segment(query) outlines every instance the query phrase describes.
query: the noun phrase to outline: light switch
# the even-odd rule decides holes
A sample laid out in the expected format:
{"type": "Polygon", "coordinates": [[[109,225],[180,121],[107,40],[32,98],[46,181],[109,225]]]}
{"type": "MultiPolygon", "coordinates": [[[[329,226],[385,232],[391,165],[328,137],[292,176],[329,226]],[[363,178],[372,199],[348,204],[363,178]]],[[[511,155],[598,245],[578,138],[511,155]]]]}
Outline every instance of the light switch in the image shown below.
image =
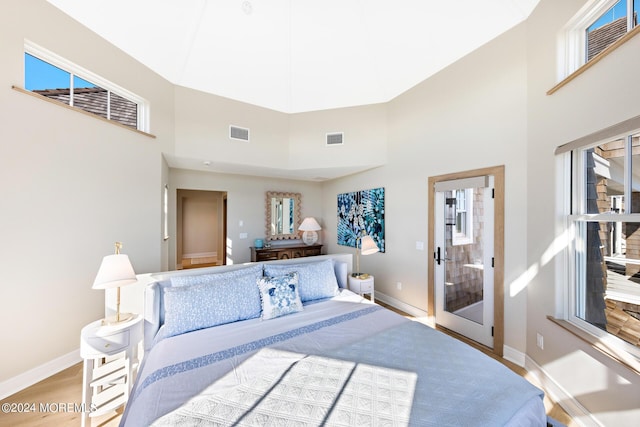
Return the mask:
{"type": "Polygon", "coordinates": [[[248,235],[248,233],[240,233],[239,238],[242,239],[247,239],[248,235]]]}
{"type": "Polygon", "coordinates": [[[416,250],[424,250],[424,242],[420,241],[416,241],[416,250]]]}

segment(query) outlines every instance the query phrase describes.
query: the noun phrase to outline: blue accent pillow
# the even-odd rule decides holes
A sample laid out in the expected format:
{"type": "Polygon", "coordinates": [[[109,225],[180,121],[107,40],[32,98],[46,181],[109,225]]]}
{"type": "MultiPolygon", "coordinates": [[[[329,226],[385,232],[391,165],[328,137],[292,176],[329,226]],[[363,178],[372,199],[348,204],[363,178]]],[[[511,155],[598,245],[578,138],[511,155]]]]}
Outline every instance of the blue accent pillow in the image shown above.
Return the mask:
{"type": "Polygon", "coordinates": [[[262,277],[262,264],[246,268],[220,273],[186,276],[178,276],[171,278],[172,286],[164,288],[164,337],[177,335],[195,330],[248,319],[259,317],[261,312],[260,294],[255,281],[262,277]]]}
{"type": "Polygon", "coordinates": [[[257,284],[260,291],[262,304],[262,319],[267,320],[304,310],[298,291],[298,274],[294,272],[283,276],[271,277],[263,277],[258,279],[257,284]]]}
{"type": "Polygon", "coordinates": [[[328,259],[318,262],[305,262],[293,264],[264,264],[264,275],[272,277],[279,276],[293,272],[297,272],[299,277],[299,292],[302,302],[331,297],[336,296],[339,292],[338,285],[333,264],[333,260],[328,259]]]}

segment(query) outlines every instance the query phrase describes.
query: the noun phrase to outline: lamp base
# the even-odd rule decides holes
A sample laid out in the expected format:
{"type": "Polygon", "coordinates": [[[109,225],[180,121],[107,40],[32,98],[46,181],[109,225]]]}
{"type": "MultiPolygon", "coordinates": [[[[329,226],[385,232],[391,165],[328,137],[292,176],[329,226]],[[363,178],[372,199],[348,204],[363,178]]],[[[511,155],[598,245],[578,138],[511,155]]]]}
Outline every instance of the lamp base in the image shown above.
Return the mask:
{"type": "Polygon", "coordinates": [[[363,280],[369,278],[369,274],[367,273],[352,273],[351,276],[355,278],[361,279],[363,280]]]}
{"type": "Polygon", "coordinates": [[[307,245],[312,245],[316,243],[318,239],[318,235],[316,231],[304,231],[302,237],[303,242],[307,245]]]}
{"type": "Polygon", "coordinates": [[[109,317],[102,320],[102,325],[105,326],[117,325],[128,321],[132,319],[133,319],[134,315],[131,313],[120,313],[119,317],[119,321],[116,315],[112,316],[109,317]]]}

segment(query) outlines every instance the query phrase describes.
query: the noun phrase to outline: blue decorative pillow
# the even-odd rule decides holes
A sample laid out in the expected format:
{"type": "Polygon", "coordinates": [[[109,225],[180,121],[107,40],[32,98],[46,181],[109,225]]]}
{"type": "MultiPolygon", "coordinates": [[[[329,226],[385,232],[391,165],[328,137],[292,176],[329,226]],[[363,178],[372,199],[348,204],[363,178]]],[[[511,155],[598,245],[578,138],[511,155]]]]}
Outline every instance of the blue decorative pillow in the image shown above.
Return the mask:
{"type": "Polygon", "coordinates": [[[303,302],[336,296],[339,292],[337,281],[332,260],[328,259],[318,262],[305,262],[293,264],[264,264],[264,275],[273,277],[293,272],[297,272],[299,276],[299,291],[300,297],[303,302]]]}
{"type": "Polygon", "coordinates": [[[304,309],[298,291],[298,274],[294,272],[283,276],[271,277],[263,277],[257,280],[257,284],[260,291],[262,304],[262,319],[265,320],[274,318],[301,311],[304,309]]]}
{"type": "Polygon", "coordinates": [[[256,280],[262,276],[262,264],[250,267],[221,273],[187,276],[178,276],[171,278],[172,286],[164,288],[164,336],[166,337],[227,323],[259,317],[261,312],[260,292],[256,287],[256,280]]]}

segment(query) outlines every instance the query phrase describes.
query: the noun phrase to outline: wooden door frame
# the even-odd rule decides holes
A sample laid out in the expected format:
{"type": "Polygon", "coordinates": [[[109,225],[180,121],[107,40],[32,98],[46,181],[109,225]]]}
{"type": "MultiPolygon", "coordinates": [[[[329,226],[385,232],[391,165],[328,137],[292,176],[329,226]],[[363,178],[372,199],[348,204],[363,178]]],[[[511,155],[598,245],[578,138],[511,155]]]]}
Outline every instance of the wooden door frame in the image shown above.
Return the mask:
{"type": "Polygon", "coordinates": [[[488,175],[494,176],[494,188],[495,192],[494,203],[494,294],[493,353],[501,357],[503,356],[504,338],[504,181],[504,165],[436,176],[428,178],[428,186],[429,190],[428,199],[429,210],[428,215],[428,273],[428,316],[436,321],[435,316],[435,280],[434,257],[433,258],[435,244],[434,239],[435,233],[435,186],[437,182],[488,175]]]}

